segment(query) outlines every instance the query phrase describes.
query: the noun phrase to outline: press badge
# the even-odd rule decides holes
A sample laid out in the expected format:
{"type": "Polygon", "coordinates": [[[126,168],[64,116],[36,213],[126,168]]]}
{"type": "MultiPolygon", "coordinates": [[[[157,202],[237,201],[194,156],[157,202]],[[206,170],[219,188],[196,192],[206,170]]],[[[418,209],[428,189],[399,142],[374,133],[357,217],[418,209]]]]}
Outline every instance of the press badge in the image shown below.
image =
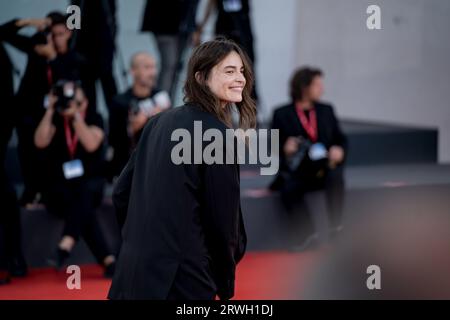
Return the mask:
{"type": "Polygon", "coordinates": [[[309,156],[311,160],[316,161],[321,160],[327,157],[327,150],[325,146],[321,143],[316,143],[312,145],[309,150],[309,156]]]}
{"type": "Polygon", "coordinates": [[[238,12],[242,9],[242,1],[240,0],[224,0],[223,3],[223,7],[225,12],[229,13],[238,12]]]}
{"type": "Polygon", "coordinates": [[[81,160],[76,159],[78,160],[74,160],[63,163],[63,167],[64,177],[68,180],[79,177],[83,176],[84,172],[84,168],[82,163],[81,160]]]}

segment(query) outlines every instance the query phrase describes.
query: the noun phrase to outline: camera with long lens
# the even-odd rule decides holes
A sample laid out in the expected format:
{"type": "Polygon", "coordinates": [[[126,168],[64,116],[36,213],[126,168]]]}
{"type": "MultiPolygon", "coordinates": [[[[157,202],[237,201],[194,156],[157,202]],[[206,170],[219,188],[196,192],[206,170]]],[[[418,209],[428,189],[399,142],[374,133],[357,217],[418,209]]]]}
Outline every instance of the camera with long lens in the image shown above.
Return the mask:
{"type": "Polygon", "coordinates": [[[288,158],[288,166],[290,170],[294,172],[295,171],[300,167],[300,165],[307,156],[308,155],[308,151],[312,144],[311,140],[303,139],[304,138],[300,136],[297,138],[299,138],[301,142],[297,151],[289,160],[288,158]]]}
{"type": "Polygon", "coordinates": [[[57,98],[56,102],[54,107],[57,112],[62,113],[70,107],[70,102],[75,99],[75,95],[77,87],[77,85],[74,81],[66,80],[59,80],[53,87],[53,93],[57,98]]]}
{"type": "Polygon", "coordinates": [[[154,104],[152,100],[153,99],[148,98],[146,99],[141,99],[143,100],[136,99],[132,99],[130,102],[130,112],[134,115],[136,115],[142,112],[145,114],[149,114],[152,108],[153,109],[154,108],[154,104]]]}

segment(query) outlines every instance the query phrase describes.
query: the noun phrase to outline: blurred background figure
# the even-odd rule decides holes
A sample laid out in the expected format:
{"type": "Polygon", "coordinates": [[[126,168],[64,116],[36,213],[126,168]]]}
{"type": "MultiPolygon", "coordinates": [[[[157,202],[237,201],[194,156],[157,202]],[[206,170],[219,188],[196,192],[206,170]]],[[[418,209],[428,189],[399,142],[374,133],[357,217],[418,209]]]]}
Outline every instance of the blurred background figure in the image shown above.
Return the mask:
{"type": "Polygon", "coordinates": [[[346,137],[342,132],[331,105],[320,102],[324,91],[322,78],[323,74],[321,70],[308,67],[304,67],[296,71],[291,79],[290,88],[292,102],[275,110],[272,122],[272,129],[278,129],[280,134],[280,170],[270,189],[280,191],[283,203],[289,212],[294,212],[303,216],[299,226],[303,229],[296,231],[308,236],[304,244],[305,248],[311,246],[320,239],[314,224],[325,223],[325,230],[321,240],[327,241],[329,236],[340,231],[341,225],[344,190],[343,165],[346,152],[346,137]],[[298,212],[300,203],[306,205],[308,213],[298,212]]]}
{"type": "Polygon", "coordinates": [[[87,82],[85,85],[87,95],[91,104],[91,111],[95,111],[97,106],[96,91],[96,86],[97,80],[100,80],[107,108],[109,108],[113,97],[117,94],[117,88],[115,79],[113,73],[113,63],[116,47],[115,40],[117,31],[116,16],[116,0],[101,0],[95,1],[77,0],[73,0],[72,4],[80,7],[81,13],[81,29],[75,30],[73,41],[71,45],[75,50],[86,58],[88,66],[87,82]]]}
{"type": "Polygon", "coordinates": [[[97,114],[87,112],[88,106],[88,101],[82,89],[73,82],[62,80],[54,86],[49,96],[49,105],[35,133],[34,140],[37,147],[45,151],[46,159],[46,165],[44,169],[46,176],[46,181],[43,194],[43,201],[50,213],[63,217],[65,222],[62,237],[56,249],[55,255],[49,262],[58,268],[62,267],[81,235],[86,242],[99,263],[105,268],[105,276],[111,277],[114,271],[115,260],[112,250],[108,248],[104,234],[99,225],[96,213],[96,209],[102,201],[103,195],[104,179],[102,174],[104,163],[104,135],[102,118],[97,114]]]}
{"type": "Polygon", "coordinates": [[[8,28],[15,28],[12,23],[0,25],[0,71],[0,100],[3,106],[0,129],[0,202],[3,205],[0,216],[0,284],[8,283],[11,275],[25,275],[27,270],[21,247],[21,236],[20,213],[16,192],[8,176],[5,164],[7,149],[15,124],[16,117],[15,113],[14,102],[13,74],[14,68],[9,56],[3,45],[3,39],[8,33],[8,28]]]}
{"type": "Polygon", "coordinates": [[[190,36],[194,32],[196,15],[199,0],[147,0],[146,6],[144,12],[143,21],[141,30],[151,32],[155,37],[160,57],[160,71],[158,81],[158,86],[160,89],[168,92],[173,100],[175,96],[175,91],[179,75],[184,65],[183,54],[187,46],[190,36]]]}
{"type": "MultiPolygon", "coordinates": [[[[214,10],[217,10],[217,19],[215,25],[215,35],[224,37],[233,40],[243,48],[249,57],[254,67],[255,61],[255,56],[253,35],[250,16],[250,7],[249,0],[209,0],[206,8],[204,17],[201,18],[193,36],[194,44],[198,45],[200,43],[202,34],[210,16],[214,10]]],[[[252,94],[254,99],[257,100],[257,95],[256,86],[255,84],[252,94]]]]}
{"type": "Polygon", "coordinates": [[[41,172],[35,168],[42,165],[42,155],[35,147],[33,141],[34,132],[44,112],[48,102],[48,93],[52,85],[60,79],[82,80],[85,70],[84,61],[81,56],[69,48],[69,42],[73,33],[66,26],[66,16],[59,12],[50,12],[45,19],[17,19],[9,22],[4,33],[4,41],[27,54],[28,58],[26,69],[19,86],[14,105],[15,117],[17,121],[18,151],[21,167],[21,171],[24,182],[24,190],[21,197],[21,205],[28,205],[39,201],[42,177],[41,172]],[[34,26],[37,31],[31,38],[17,33],[25,26],[34,26]]]}
{"type": "Polygon", "coordinates": [[[156,81],[158,73],[155,59],[149,54],[145,52],[140,52],[133,55],[130,65],[130,72],[133,78],[132,86],[123,93],[118,95],[113,99],[110,110],[110,122],[109,142],[113,152],[109,175],[110,179],[120,174],[137,144],[143,129],[148,120],[154,115],[170,107],[171,103],[170,97],[166,91],[160,90],[156,87],[156,81]]]}

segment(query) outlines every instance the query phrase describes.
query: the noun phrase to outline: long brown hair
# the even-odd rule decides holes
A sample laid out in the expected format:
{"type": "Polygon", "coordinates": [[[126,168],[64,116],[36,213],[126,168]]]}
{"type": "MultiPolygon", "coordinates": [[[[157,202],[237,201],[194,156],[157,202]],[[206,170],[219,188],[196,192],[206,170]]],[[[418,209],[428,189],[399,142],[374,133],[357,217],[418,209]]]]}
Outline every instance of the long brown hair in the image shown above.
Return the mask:
{"type": "Polygon", "coordinates": [[[254,79],[251,63],[246,53],[233,41],[221,38],[206,42],[196,48],[193,53],[189,61],[186,82],[184,86],[184,103],[194,103],[200,106],[200,108],[217,116],[222,122],[231,127],[231,109],[232,105],[228,104],[226,108],[222,108],[219,100],[211,91],[207,85],[207,80],[213,67],[220,63],[227,55],[233,51],[239,54],[244,66],[244,75],[246,83],[242,93],[242,101],[236,104],[239,114],[239,127],[243,129],[254,128],[256,125],[256,106],[254,101],[251,97],[254,79]],[[199,78],[195,78],[198,72],[199,78]]]}

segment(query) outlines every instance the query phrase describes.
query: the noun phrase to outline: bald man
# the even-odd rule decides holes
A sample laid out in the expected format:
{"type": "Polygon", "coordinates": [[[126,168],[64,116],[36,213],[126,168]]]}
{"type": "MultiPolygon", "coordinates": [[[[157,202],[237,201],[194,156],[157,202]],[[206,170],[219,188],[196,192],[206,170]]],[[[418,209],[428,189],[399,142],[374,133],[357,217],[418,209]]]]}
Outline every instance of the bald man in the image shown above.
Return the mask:
{"type": "Polygon", "coordinates": [[[155,87],[158,73],[156,61],[151,55],[145,52],[138,52],[132,56],[130,63],[130,73],[133,79],[133,83],[131,87],[123,93],[116,96],[113,100],[111,105],[109,123],[109,142],[113,151],[112,159],[110,163],[109,174],[110,181],[114,177],[119,175],[121,171],[127,162],[132,151],[137,144],[143,128],[149,119],[156,114],[166,109],[170,108],[171,104],[169,96],[167,92],[159,90],[155,87]]]}

